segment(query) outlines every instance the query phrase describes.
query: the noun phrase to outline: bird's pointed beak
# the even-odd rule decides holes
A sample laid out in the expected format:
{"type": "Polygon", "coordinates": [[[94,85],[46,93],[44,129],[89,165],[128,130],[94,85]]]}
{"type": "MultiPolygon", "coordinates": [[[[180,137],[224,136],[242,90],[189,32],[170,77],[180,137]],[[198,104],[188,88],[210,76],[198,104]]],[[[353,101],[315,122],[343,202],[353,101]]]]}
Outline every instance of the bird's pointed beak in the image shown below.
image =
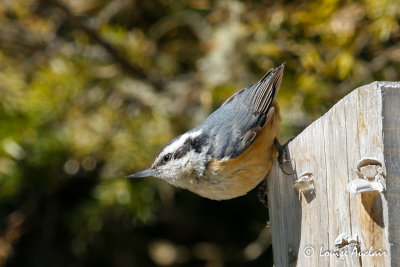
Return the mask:
{"type": "Polygon", "coordinates": [[[126,176],[126,178],[139,178],[153,176],[159,173],[159,170],[155,169],[147,169],[142,171],[126,176]]]}

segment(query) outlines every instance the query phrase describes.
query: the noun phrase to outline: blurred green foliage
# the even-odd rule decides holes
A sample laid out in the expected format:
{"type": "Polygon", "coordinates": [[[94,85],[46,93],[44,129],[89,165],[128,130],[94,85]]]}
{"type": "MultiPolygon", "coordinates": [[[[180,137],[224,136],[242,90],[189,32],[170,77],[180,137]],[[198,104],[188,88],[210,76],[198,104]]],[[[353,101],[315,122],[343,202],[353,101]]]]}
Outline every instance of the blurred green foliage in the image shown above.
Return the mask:
{"type": "Polygon", "coordinates": [[[256,239],[265,222],[266,211],[258,205],[254,194],[226,202],[213,202],[173,188],[155,179],[129,181],[122,178],[127,174],[147,167],[162,146],[175,136],[195,126],[236,91],[255,82],[269,69],[283,62],[287,63],[283,82],[278,97],[282,110],[282,139],[294,136],[352,89],[375,80],[399,80],[400,70],[400,2],[396,0],[341,1],[337,0],[303,1],[153,0],[149,1],[129,0],[1,0],[0,8],[0,266],[151,266],[165,265],[184,266],[264,266],[272,262],[270,250],[261,254],[269,245],[256,239]],[[251,244],[261,249],[258,253],[251,244]]]}

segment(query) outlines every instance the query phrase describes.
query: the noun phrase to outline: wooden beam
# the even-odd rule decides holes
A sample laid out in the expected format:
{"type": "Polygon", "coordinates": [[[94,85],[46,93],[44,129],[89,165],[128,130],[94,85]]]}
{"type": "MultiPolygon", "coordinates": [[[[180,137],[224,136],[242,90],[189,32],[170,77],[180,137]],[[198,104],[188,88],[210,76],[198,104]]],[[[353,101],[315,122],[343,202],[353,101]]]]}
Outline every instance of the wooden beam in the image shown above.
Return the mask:
{"type": "Polygon", "coordinates": [[[282,165],[284,173],[276,162],[267,177],[269,210],[271,223],[272,239],[275,266],[395,266],[400,260],[400,82],[375,82],[355,90],[340,101],[323,116],[308,127],[287,146],[291,161],[282,165]]]}

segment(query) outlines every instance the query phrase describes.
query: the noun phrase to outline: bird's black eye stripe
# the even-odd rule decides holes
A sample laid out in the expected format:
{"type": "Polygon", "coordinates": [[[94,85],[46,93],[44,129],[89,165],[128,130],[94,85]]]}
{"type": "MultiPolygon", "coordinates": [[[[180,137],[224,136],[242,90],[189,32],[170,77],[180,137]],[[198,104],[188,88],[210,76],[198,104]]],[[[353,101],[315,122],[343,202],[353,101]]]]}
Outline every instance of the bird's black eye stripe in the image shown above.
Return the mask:
{"type": "Polygon", "coordinates": [[[165,162],[169,161],[171,158],[171,153],[167,153],[169,154],[164,155],[163,160],[165,162]]]}
{"type": "Polygon", "coordinates": [[[207,137],[209,137],[205,134],[203,134],[193,139],[190,139],[191,146],[193,150],[197,153],[201,153],[203,149],[203,148],[207,143],[207,137]]]}

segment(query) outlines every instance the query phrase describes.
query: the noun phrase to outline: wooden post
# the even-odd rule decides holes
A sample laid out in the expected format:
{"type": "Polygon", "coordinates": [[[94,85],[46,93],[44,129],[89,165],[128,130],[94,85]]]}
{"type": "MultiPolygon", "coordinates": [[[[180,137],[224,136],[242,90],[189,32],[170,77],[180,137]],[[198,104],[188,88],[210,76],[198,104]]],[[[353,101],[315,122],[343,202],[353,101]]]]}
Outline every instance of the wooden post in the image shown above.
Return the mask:
{"type": "Polygon", "coordinates": [[[270,221],[275,266],[400,266],[400,82],[375,82],[355,90],[340,101],[323,116],[308,127],[287,146],[291,161],[283,164],[282,170],[276,162],[268,176],[268,197],[270,221]]]}

